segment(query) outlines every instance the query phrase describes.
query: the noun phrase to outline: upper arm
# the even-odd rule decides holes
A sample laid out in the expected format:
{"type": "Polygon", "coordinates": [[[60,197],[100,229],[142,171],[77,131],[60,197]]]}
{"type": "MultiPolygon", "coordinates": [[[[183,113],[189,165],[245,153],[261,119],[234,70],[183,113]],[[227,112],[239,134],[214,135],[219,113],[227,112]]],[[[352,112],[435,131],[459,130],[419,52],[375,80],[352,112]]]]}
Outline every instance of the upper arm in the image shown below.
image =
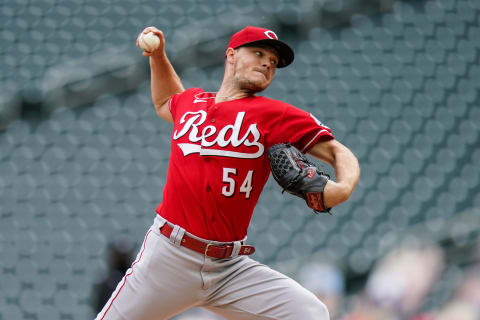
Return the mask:
{"type": "Polygon", "coordinates": [[[167,99],[167,100],[160,104],[156,104],[154,105],[157,115],[163,119],[169,122],[173,123],[173,118],[170,108],[171,97],[167,99]]]}
{"type": "Polygon", "coordinates": [[[334,166],[336,159],[339,154],[344,153],[352,154],[348,148],[338,141],[334,139],[323,141],[317,143],[310,149],[308,153],[314,157],[331,165],[334,166]]]}

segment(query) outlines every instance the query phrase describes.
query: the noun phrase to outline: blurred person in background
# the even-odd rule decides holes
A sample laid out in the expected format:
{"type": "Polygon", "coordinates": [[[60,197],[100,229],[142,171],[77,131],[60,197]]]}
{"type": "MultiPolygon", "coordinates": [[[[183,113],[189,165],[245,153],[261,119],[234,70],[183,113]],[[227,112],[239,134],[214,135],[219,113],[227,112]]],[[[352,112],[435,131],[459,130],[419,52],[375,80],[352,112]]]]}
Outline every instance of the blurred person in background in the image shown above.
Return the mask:
{"type": "Polygon", "coordinates": [[[132,241],[125,237],[119,237],[109,244],[107,251],[107,260],[108,268],[107,272],[99,276],[99,282],[93,287],[93,299],[92,303],[95,311],[98,313],[103,307],[108,300],[115,289],[118,283],[122,278],[132,263],[134,254],[132,241]]]}
{"type": "Polygon", "coordinates": [[[341,320],[385,320],[424,319],[419,315],[419,309],[426,296],[439,277],[444,265],[443,252],[439,247],[433,246],[407,246],[394,249],[378,262],[369,276],[364,293],[357,300],[353,310],[341,320]]]}
{"type": "Polygon", "coordinates": [[[437,311],[433,313],[435,320],[476,320],[480,319],[480,242],[479,242],[473,265],[465,269],[464,273],[462,274],[462,278],[453,296],[448,303],[437,311]]]}

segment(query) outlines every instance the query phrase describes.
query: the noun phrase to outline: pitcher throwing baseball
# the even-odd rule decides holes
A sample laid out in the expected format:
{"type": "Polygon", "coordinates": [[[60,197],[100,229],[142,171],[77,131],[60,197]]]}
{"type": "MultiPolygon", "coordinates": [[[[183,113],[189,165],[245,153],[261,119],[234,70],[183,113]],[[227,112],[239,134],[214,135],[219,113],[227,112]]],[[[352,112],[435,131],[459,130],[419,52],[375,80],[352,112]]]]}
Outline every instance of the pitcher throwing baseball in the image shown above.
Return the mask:
{"type": "MultiPolygon", "coordinates": [[[[292,49],[278,38],[272,30],[249,26],[232,35],[226,50],[224,79],[218,92],[206,92],[199,88],[185,89],[166,55],[163,32],[154,27],[148,27],[140,35],[152,32],[159,37],[160,43],[154,51],[142,53],[150,59],[153,104],[158,115],[173,124],[170,160],[162,203],[158,206],[153,225],[147,232],[138,256],[96,319],[166,319],[194,306],[203,307],[228,319],[329,319],[328,311],[323,303],[292,279],[248,257],[256,250],[245,242],[252,213],[270,173],[270,162],[267,155],[271,146],[286,143],[331,165],[335,169],[336,181],[326,180],[321,189],[322,197],[315,197],[326,208],[331,208],[348,199],[359,179],[360,171],[357,159],[350,150],[334,139],[330,129],[311,114],[286,103],[256,95],[269,86],[277,69],[288,66],[295,58],[292,49]]],[[[315,173],[309,171],[308,178],[315,173]]]]}

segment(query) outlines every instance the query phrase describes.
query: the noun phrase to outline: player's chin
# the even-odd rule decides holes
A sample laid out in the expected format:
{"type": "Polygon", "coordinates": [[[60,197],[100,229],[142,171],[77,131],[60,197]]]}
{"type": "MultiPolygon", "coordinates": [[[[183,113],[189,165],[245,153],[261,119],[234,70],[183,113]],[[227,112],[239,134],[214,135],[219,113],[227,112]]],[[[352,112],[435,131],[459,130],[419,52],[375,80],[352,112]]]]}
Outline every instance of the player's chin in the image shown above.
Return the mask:
{"type": "Polygon", "coordinates": [[[258,77],[259,78],[251,78],[244,82],[243,87],[247,90],[253,92],[260,92],[266,89],[269,85],[271,81],[266,80],[263,76],[262,78],[258,77]]]}

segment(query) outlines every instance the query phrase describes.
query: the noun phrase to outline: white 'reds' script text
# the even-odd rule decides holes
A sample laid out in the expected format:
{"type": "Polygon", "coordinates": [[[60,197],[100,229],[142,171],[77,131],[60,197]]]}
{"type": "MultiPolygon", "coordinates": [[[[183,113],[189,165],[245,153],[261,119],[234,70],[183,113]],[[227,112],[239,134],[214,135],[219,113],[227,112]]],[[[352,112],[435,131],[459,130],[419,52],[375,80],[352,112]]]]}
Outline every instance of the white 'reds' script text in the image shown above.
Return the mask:
{"type": "Polygon", "coordinates": [[[194,153],[198,153],[201,155],[211,155],[240,158],[257,158],[263,155],[264,149],[264,145],[259,142],[260,134],[256,123],[251,123],[242,138],[240,134],[242,126],[245,112],[238,112],[234,124],[226,125],[217,132],[217,128],[210,125],[204,127],[200,133],[199,127],[205,122],[207,115],[206,111],[201,110],[194,112],[186,112],[181,118],[179,123],[185,125],[179,130],[174,130],[173,139],[177,140],[188,133],[188,139],[193,143],[177,143],[185,156],[194,153]],[[242,145],[249,147],[257,147],[253,151],[248,153],[242,152],[238,152],[212,148],[216,146],[224,148],[230,144],[234,147],[242,145]],[[226,138],[229,132],[231,133],[228,139],[226,138]]]}

